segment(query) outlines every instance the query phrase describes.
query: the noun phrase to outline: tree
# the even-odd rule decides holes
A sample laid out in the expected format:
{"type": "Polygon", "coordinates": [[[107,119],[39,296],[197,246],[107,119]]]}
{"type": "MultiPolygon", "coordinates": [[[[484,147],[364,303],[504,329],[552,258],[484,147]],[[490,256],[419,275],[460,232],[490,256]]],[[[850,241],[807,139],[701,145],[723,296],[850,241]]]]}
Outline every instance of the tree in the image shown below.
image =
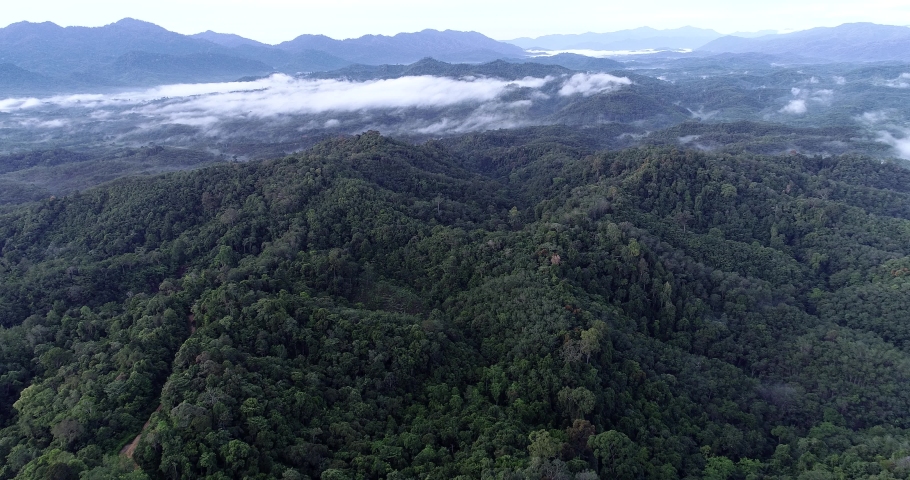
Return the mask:
{"type": "Polygon", "coordinates": [[[643,466],[640,460],[640,450],[636,444],[624,434],[615,430],[612,430],[590,437],[587,444],[593,449],[595,456],[600,462],[599,474],[603,477],[621,479],[636,478],[643,470],[643,466]]]}
{"type": "Polygon", "coordinates": [[[586,357],[586,363],[590,363],[590,358],[592,354],[600,351],[600,344],[606,332],[606,323],[600,320],[597,320],[592,327],[581,332],[581,351],[586,357]]]}
{"type": "Polygon", "coordinates": [[[591,391],[584,387],[579,387],[572,389],[568,387],[564,387],[558,394],[558,399],[565,412],[572,418],[580,418],[589,413],[594,409],[596,402],[596,397],[591,391]]]}
{"type": "Polygon", "coordinates": [[[561,450],[563,443],[557,439],[552,437],[548,431],[544,430],[531,432],[528,437],[530,444],[527,448],[530,455],[535,462],[539,462],[553,458],[557,456],[561,450]]]}

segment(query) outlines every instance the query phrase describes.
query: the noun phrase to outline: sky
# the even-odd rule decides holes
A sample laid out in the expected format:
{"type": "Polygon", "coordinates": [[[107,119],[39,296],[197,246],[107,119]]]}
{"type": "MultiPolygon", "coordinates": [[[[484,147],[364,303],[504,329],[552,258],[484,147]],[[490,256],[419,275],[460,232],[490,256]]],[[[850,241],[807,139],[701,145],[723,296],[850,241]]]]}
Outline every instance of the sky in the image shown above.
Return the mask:
{"type": "Polygon", "coordinates": [[[794,31],[820,26],[833,26],[850,22],[870,22],[894,25],[910,25],[910,0],[808,0],[797,2],[790,0],[688,0],[684,2],[677,0],[565,0],[558,2],[538,0],[513,1],[467,0],[81,0],[32,0],[20,2],[5,0],[0,13],[0,27],[19,21],[50,21],[63,26],[101,26],[128,17],[148,21],[178,33],[191,34],[207,30],[237,34],[270,44],[288,40],[302,34],[324,34],[334,38],[350,38],[370,34],[391,34],[418,31],[428,28],[476,31],[500,40],[560,33],[607,32],[643,26],[664,29],[689,25],[717,30],[722,33],[765,30],[794,31]]]}

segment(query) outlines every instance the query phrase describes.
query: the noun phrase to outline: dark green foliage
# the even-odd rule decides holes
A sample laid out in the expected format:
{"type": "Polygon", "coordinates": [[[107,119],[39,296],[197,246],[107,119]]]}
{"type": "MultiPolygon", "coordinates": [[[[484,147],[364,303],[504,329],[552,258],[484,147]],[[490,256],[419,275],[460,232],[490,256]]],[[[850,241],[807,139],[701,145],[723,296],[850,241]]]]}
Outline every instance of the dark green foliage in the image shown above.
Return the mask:
{"type": "Polygon", "coordinates": [[[325,142],[304,153],[273,161],[219,166],[159,177],[126,179],[64,198],[45,200],[0,216],[0,478],[797,478],[909,478],[910,335],[902,325],[909,308],[910,198],[906,169],[866,158],[708,154],[657,146],[604,153],[593,131],[617,133],[602,126],[586,133],[543,129],[488,133],[413,147],[372,133],[325,142]]]}

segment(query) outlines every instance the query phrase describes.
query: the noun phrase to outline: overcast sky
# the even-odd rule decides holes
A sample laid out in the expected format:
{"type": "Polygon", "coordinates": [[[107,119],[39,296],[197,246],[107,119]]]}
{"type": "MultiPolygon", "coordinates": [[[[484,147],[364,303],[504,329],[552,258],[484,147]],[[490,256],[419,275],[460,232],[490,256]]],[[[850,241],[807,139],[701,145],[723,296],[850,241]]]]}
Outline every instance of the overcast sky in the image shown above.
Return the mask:
{"type": "Polygon", "coordinates": [[[278,43],[305,33],[324,34],[334,38],[349,38],[369,34],[391,34],[416,31],[428,28],[478,31],[499,40],[558,33],[605,32],[645,26],[663,29],[691,25],[727,33],[770,29],[788,31],[860,21],[897,25],[910,25],[910,0],[810,0],[799,2],[788,0],[636,0],[497,1],[493,0],[79,0],[4,0],[0,15],[0,26],[20,21],[50,21],[62,25],[100,26],[128,17],[149,21],[176,32],[190,34],[208,30],[237,34],[268,43],[278,43]]]}

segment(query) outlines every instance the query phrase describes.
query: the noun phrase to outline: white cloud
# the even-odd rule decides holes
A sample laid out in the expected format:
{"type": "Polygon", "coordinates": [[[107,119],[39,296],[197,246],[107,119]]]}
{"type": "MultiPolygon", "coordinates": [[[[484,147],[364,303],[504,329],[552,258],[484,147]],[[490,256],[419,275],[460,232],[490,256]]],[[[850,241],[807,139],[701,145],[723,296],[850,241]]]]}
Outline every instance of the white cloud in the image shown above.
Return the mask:
{"type": "Polygon", "coordinates": [[[903,89],[906,88],[910,88],[910,73],[903,73],[895,79],[886,81],[884,83],[885,86],[893,88],[899,88],[903,89]]]}
{"type": "Polygon", "coordinates": [[[857,120],[872,125],[883,122],[889,119],[888,113],[884,111],[872,111],[863,113],[860,117],[857,117],[857,120]]]}
{"type": "Polygon", "coordinates": [[[0,100],[0,112],[6,113],[42,105],[41,101],[35,98],[8,98],[0,100]]]}
{"type": "Polygon", "coordinates": [[[618,77],[607,74],[596,74],[580,73],[574,75],[566,81],[558,93],[563,96],[570,96],[576,94],[581,94],[585,97],[599,93],[617,90],[623,86],[632,84],[627,77],[618,77]]]}
{"type": "Polygon", "coordinates": [[[200,109],[265,116],[298,113],[310,113],[326,111],[352,111],[374,108],[393,108],[446,106],[467,101],[489,101],[511,88],[524,87],[538,89],[554,78],[528,78],[512,81],[485,78],[457,80],[443,77],[419,76],[361,82],[334,80],[303,80],[277,74],[270,77],[251,82],[239,82],[167,85],[144,90],[114,94],[83,94],[55,96],[43,99],[31,98],[12,98],[0,100],[0,113],[50,107],[94,109],[108,107],[145,106],[137,112],[168,112],[200,109]]]}
{"type": "Polygon", "coordinates": [[[43,121],[38,119],[32,118],[28,118],[19,121],[19,126],[29,128],[61,128],[67,126],[69,122],[65,120],[61,119],[57,119],[47,120],[43,121]]]}
{"type": "Polygon", "coordinates": [[[905,130],[904,136],[900,138],[895,137],[891,132],[885,131],[878,131],[878,141],[891,145],[894,149],[897,156],[901,158],[910,160],[910,137],[905,130]]]}
{"type": "MultiPolygon", "coordinates": [[[[563,97],[575,94],[588,95],[615,90],[631,83],[630,79],[604,74],[580,74],[569,76],[536,78],[528,77],[511,81],[482,77],[451,78],[427,76],[417,76],[357,82],[332,79],[303,79],[278,74],[250,82],[167,85],[143,90],[110,94],[61,95],[43,98],[16,98],[0,99],[0,112],[37,118],[58,117],[64,114],[78,126],[100,121],[119,123],[128,131],[133,128],[148,131],[169,123],[197,127],[205,135],[220,135],[232,130],[237,120],[277,123],[296,122],[299,128],[314,129],[371,124],[373,112],[414,118],[392,128],[401,131],[436,133],[447,131],[458,132],[529,124],[527,111],[534,103],[550,100],[553,90],[563,97]],[[439,120],[438,112],[432,115],[433,120],[420,120],[424,116],[403,113],[412,110],[445,110],[446,120],[439,120]],[[350,121],[353,114],[358,121],[350,121]]],[[[385,125],[385,120],[377,119],[377,128],[385,125]]],[[[39,127],[36,122],[21,127],[39,127]]]]}
{"type": "Polygon", "coordinates": [[[531,101],[524,100],[506,103],[487,103],[480,106],[464,119],[455,119],[447,117],[435,123],[421,127],[412,126],[405,128],[424,134],[459,133],[496,128],[516,128],[534,124],[529,118],[520,114],[532,105],[531,101]]]}
{"type": "Polygon", "coordinates": [[[785,106],[778,111],[782,113],[798,115],[805,114],[807,111],[806,100],[797,99],[791,101],[785,106]]]}
{"type": "Polygon", "coordinates": [[[693,118],[696,118],[702,120],[706,120],[710,119],[720,113],[720,110],[705,112],[704,107],[700,107],[698,111],[694,111],[690,109],[688,109],[693,118]]]}
{"type": "Polygon", "coordinates": [[[276,75],[256,89],[199,95],[138,106],[133,112],[150,117],[165,117],[169,123],[193,124],[186,120],[195,117],[235,118],[239,117],[264,118],[289,115],[304,115],[328,112],[353,112],[384,109],[443,108],[461,104],[480,104],[497,101],[504,93],[523,87],[537,89],[550,82],[552,78],[527,78],[511,82],[485,78],[470,80],[425,76],[405,77],[394,79],[357,82],[334,80],[299,80],[284,76],[276,75]]]}
{"type": "Polygon", "coordinates": [[[834,95],[834,91],[829,89],[823,89],[813,92],[810,98],[814,101],[827,105],[831,103],[834,95]]]}
{"type": "Polygon", "coordinates": [[[834,76],[833,79],[834,80],[836,84],[841,86],[846,84],[847,82],[845,77],[841,76],[834,76]]]}

